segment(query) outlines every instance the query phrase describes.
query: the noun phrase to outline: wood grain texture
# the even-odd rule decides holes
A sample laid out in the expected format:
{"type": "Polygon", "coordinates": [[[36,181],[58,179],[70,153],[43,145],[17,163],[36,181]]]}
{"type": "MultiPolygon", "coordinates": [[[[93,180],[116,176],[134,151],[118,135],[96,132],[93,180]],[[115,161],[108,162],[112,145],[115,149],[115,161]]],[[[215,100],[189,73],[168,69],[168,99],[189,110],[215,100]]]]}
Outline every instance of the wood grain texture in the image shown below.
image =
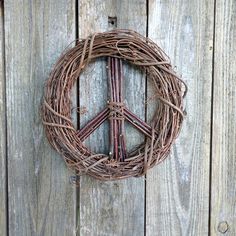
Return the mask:
{"type": "MultiPolygon", "coordinates": [[[[80,235],[144,235],[144,179],[142,178],[110,182],[103,182],[95,180],[86,176],[82,176],[80,183],[80,235]]],[[[81,0],[79,3],[79,38],[86,38],[90,33],[101,32],[114,28],[114,25],[108,23],[108,17],[117,17],[117,28],[130,28],[136,30],[145,36],[146,32],[146,0],[130,1],[108,0],[102,1],[88,0],[90,1],[81,0]]],[[[80,118],[82,126],[106,105],[107,99],[107,81],[106,60],[102,59],[94,62],[88,67],[80,78],[80,105],[87,107],[88,112],[80,118]]],[[[131,110],[144,119],[145,76],[139,73],[136,69],[126,66],[125,71],[125,90],[126,102],[131,110]]],[[[108,153],[108,123],[98,129],[85,143],[93,150],[97,152],[104,152],[108,153]]],[[[140,143],[142,137],[135,131],[128,126],[127,137],[129,148],[136,144],[140,143]]]]}
{"type": "Polygon", "coordinates": [[[75,39],[75,4],[73,0],[45,1],[16,1],[10,0],[5,2],[6,79],[7,106],[8,172],[9,220],[9,235],[17,235],[21,236],[34,235],[75,235],[76,227],[76,199],[75,188],[69,184],[69,173],[63,161],[49,145],[46,139],[43,129],[40,114],[40,106],[42,99],[44,83],[48,76],[53,64],[65,46],[75,39]]]}
{"type": "Polygon", "coordinates": [[[213,117],[212,153],[212,165],[211,218],[211,235],[236,235],[236,122],[236,94],[235,90],[236,82],[236,41],[236,1],[220,1],[216,0],[215,41],[214,72],[213,117]]]}
{"type": "Polygon", "coordinates": [[[0,169],[1,173],[0,178],[0,235],[5,236],[7,233],[7,215],[6,190],[7,192],[6,185],[6,180],[7,176],[6,169],[6,131],[5,110],[5,82],[4,61],[4,24],[3,19],[4,15],[3,4],[1,0],[0,5],[0,56],[1,54],[0,61],[0,169]]]}
{"type": "MultiPolygon", "coordinates": [[[[214,0],[189,1],[185,0],[171,1],[159,1],[149,0],[149,20],[148,35],[165,50],[170,57],[173,64],[177,66],[176,70],[183,78],[187,83],[189,90],[185,103],[187,114],[181,133],[176,143],[172,149],[172,155],[158,166],[151,170],[147,175],[146,212],[146,236],[161,235],[208,235],[209,187],[210,135],[212,66],[213,27],[214,11],[214,0]]],[[[150,105],[148,108],[149,119],[153,109],[150,105]]]]}

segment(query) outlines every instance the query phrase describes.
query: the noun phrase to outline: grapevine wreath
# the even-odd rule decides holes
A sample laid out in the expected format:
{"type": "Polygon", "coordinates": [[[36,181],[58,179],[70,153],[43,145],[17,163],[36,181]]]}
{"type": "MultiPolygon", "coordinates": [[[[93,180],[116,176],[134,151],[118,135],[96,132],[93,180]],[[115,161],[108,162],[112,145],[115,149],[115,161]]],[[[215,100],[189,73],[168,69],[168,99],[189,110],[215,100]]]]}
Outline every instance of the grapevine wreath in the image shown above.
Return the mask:
{"type": "Polygon", "coordinates": [[[182,124],[184,115],[183,106],[183,99],[187,90],[185,83],[176,75],[165,53],[153,42],[149,39],[131,30],[114,30],[102,33],[96,33],[83,40],[79,41],[74,47],[66,51],[59,59],[50,75],[45,88],[45,94],[42,109],[42,115],[47,137],[50,143],[64,158],[68,166],[73,169],[80,175],[85,173],[98,179],[105,180],[110,180],[121,179],[134,176],[137,177],[146,174],[147,170],[160,162],[169,154],[171,146],[178,134],[182,124]],[[74,126],[71,119],[72,109],[72,103],[70,97],[72,88],[83,70],[91,61],[101,57],[108,57],[108,73],[109,100],[106,108],[98,114],[81,129],[77,130],[74,126]],[[124,61],[137,66],[145,71],[155,90],[155,94],[152,99],[156,99],[158,102],[152,121],[148,124],[139,118],[129,110],[123,100],[123,84],[122,63],[124,61]],[[109,119],[110,125],[110,151],[107,155],[94,153],[84,145],[83,141],[98,127],[107,119],[109,119]],[[135,150],[128,153],[125,146],[124,127],[124,121],[128,122],[145,134],[145,141],[135,150]]]}

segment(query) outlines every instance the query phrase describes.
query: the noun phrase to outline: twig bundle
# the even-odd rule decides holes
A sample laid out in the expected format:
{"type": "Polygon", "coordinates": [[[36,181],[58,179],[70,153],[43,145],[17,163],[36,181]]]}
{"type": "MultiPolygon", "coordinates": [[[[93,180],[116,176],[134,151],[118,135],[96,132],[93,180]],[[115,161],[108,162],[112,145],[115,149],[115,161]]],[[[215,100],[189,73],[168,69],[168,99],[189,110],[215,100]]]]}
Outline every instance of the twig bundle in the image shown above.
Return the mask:
{"type": "Polygon", "coordinates": [[[61,56],[55,66],[47,82],[42,110],[43,121],[48,139],[51,144],[64,158],[68,166],[77,171],[78,174],[87,174],[101,180],[108,180],[121,179],[133,176],[137,177],[146,174],[147,170],[162,161],[169,153],[171,146],[178,134],[184,117],[183,110],[183,98],[187,90],[183,81],[175,74],[165,53],[154,43],[150,40],[133,31],[127,30],[114,30],[103,33],[97,33],[80,42],[61,56]],[[82,71],[90,61],[100,57],[109,57],[108,62],[108,82],[110,90],[110,99],[107,107],[85,126],[81,130],[76,130],[72,123],[71,114],[71,101],[70,97],[72,88],[82,71]],[[152,98],[158,100],[158,105],[150,125],[147,124],[126,108],[123,100],[122,93],[123,80],[121,71],[122,67],[121,60],[124,60],[145,70],[148,78],[152,81],[155,89],[155,96],[152,98]],[[110,154],[95,154],[82,143],[106,118],[110,118],[110,154]],[[124,133],[124,120],[128,121],[146,135],[145,141],[135,150],[129,153],[126,152],[124,133]],[[183,90],[182,85],[186,88],[183,90]]]}

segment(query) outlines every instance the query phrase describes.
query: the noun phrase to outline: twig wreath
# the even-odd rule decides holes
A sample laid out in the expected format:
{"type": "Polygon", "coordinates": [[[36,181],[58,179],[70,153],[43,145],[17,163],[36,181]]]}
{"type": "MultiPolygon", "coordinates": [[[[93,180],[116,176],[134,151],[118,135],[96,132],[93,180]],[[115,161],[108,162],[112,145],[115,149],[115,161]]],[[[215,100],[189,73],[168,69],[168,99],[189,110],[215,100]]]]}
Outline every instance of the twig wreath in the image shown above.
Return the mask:
{"type": "Polygon", "coordinates": [[[80,41],[60,57],[50,75],[45,88],[45,95],[42,108],[42,115],[47,137],[50,143],[64,158],[68,166],[73,169],[80,175],[85,173],[98,179],[103,180],[111,180],[127,178],[133,176],[137,177],[146,174],[147,170],[162,161],[169,154],[171,146],[179,133],[183,120],[184,115],[183,106],[183,99],[187,90],[185,83],[178,77],[172,68],[168,58],[164,52],[153,42],[149,39],[133,31],[127,30],[112,30],[112,31],[101,33],[96,33],[86,39],[80,41]],[[109,96],[108,106],[86,125],[81,129],[77,131],[72,122],[72,103],[70,97],[72,88],[82,71],[91,61],[100,57],[108,57],[108,74],[109,96]],[[152,81],[155,89],[155,94],[152,99],[156,99],[159,102],[150,125],[146,123],[128,110],[123,100],[123,85],[122,62],[123,60],[139,67],[145,71],[148,79],[152,81]],[[98,154],[93,152],[82,143],[93,131],[103,123],[106,119],[109,119],[110,125],[110,150],[109,154],[98,154]],[[124,127],[124,120],[129,122],[146,135],[145,141],[135,150],[128,153],[125,146],[124,127]]]}

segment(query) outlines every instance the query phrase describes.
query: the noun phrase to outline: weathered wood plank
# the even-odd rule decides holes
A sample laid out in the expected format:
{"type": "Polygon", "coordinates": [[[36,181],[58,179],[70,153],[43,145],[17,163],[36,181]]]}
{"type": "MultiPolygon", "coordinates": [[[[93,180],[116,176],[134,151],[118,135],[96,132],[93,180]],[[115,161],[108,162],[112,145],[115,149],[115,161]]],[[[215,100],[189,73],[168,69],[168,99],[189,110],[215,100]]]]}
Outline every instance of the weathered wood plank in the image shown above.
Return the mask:
{"type": "Polygon", "coordinates": [[[5,2],[6,78],[7,106],[8,172],[9,176],[8,180],[9,196],[9,235],[75,235],[76,227],[76,200],[75,187],[69,185],[69,173],[63,161],[49,145],[44,134],[40,114],[40,104],[42,100],[44,82],[47,78],[52,65],[65,47],[69,43],[75,39],[75,3],[73,0],[65,1],[67,0],[53,1],[49,0],[43,1],[16,1],[10,0],[5,2]]]}
{"type": "Polygon", "coordinates": [[[3,14],[4,12],[3,7],[3,3],[4,2],[0,1],[0,56],[1,54],[0,61],[0,169],[1,173],[0,178],[0,203],[1,201],[0,208],[0,235],[5,236],[7,233],[7,216],[6,195],[6,177],[7,173],[6,172],[6,131],[5,110],[5,82],[4,61],[4,31],[3,14]]]}
{"type": "MultiPolygon", "coordinates": [[[[176,143],[172,149],[172,153],[170,157],[157,167],[152,170],[147,174],[146,212],[146,235],[208,235],[209,188],[209,163],[210,147],[211,99],[212,65],[213,27],[214,0],[189,1],[185,0],[171,1],[159,1],[149,0],[149,28],[148,35],[165,50],[170,57],[173,64],[177,66],[177,70],[188,84],[189,90],[185,101],[186,105],[187,115],[180,135],[176,143]]],[[[148,111],[150,116],[153,108],[149,106],[148,111]]]]}
{"type": "Polygon", "coordinates": [[[215,30],[214,71],[213,118],[212,151],[212,170],[211,205],[211,235],[236,235],[236,144],[236,95],[235,91],[236,81],[236,41],[236,1],[216,1],[216,2],[215,30]]]}
{"type": "MultiPolygon", "coordinates": [[[[144,235],[144,178],[110,182],[104,182],[98,181],[83,175],[80,182],[80,235],[144,235]]],[[[136,30],[145,36],[146,32],[146,0],[141,0],[137,1],[113,0],[98,1],[92,0],[87,1],[81,0],[79,3],[79,37],[83,38],[88,36],[91,33],[105,31],[114,27],[114,25],[108,23],[108,16],[113,17],[117,17],[117,28],[130,28],[136,30]]],[[[80,105],[87,107],[88,113],[81,117],[81,127],[107,104],[107,81],[106,60],[101,60],[91,64],[80,78],[80,105]]],[[[144,119],[145,76],[140,74],[134,69],[126,66],[125,73],[126,84],[125,85],[126,90],[125,94],[128,105],[130,109],[144,119]]],[[[101,127],[90,137],[86,143],[91,149],[97,152],[104,152],[108,153],[108,125],[101,127]]],[[[129,147],[139,143],[142,138],[139,134],[129,127],[128,128],[127,138],[129,147]]]]}

